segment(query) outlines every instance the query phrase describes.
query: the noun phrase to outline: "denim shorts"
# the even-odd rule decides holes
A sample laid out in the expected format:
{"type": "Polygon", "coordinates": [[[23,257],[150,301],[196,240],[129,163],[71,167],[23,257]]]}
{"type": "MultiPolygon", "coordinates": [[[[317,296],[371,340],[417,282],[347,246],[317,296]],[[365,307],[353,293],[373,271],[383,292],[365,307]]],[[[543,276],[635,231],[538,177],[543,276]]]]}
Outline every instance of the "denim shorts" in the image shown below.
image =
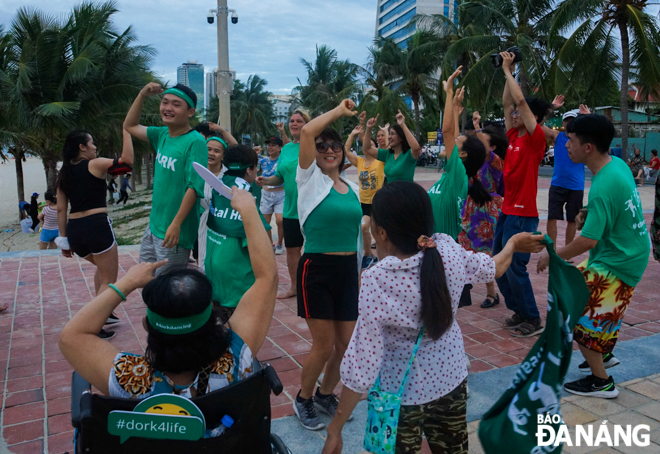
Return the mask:
{"type": "Polygon", "coordinates": [[[46,229],[42,229],[39,237],[40,241],[47,244],[55,240],[59,235],[59,229],[51,229],[53,230],[46,229]]]}

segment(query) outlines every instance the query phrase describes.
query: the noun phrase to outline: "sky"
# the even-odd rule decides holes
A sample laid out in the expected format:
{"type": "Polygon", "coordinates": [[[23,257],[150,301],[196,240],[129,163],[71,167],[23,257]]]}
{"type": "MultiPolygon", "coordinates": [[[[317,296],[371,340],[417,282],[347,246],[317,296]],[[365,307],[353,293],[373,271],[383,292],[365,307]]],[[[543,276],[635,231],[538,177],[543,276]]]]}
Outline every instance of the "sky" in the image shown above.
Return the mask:
{"type": "MultiPolygon", "coordinates": [[[[306,72],[299,58],[314,61],[316,45],[326,45],[337,50],[338,57],[363,66],[368,54],[367,47],[372,44],[375,28],[377,0],[228,0],[228,7],[236,10],[239,18],[238,24],[229,23],[229,54],[230,66],[236,73],[237,78],[244,81],[252,74],[256,74],[268,81],[267,90],[277,94],[289,94],[297,84],[297,79],[306,80],[306,72]]],[[[217,67],[217,24],[207,24],[207,11],[217,6],[215,0],[117,0],[118,13],[114,17],[117,28],[123,30],[132,25],[139,43],[153,46],[158,52],[153,65],[156,74],[172,84],[176,83],[176,70],[179,65],[190,60],[203,64],[207,72],[217,67]]],[[[70,0],[0,0],[0,24],[7,30],[19,6],[35,7],[52,14],[67,14],[77,2],[70,0]]]]}

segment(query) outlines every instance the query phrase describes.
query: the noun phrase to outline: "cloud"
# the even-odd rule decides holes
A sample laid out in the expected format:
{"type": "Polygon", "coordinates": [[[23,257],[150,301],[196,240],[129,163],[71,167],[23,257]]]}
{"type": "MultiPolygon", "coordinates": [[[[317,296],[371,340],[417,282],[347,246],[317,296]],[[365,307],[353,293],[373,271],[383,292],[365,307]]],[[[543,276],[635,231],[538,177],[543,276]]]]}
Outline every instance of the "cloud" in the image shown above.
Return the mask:
{"type": "MultiPolygon", "coordinates": [[[[314,60],[316,45],[324,44],[337,50],[338,57],[361,65],[365,63],[368,55],[367,47],[371,45],[374,38],[377,0],[294,1],[290,0],[229,0],[229,8],[236,9],[239,17],[238,24],[229,23],[229,63],[239,79],[244,80],[251,74],[257,74],[268,81],[268,89],[274,93],[287,94],[297,83],[297,79],[305,80],[306,73],[300,59],[314,60]]],[[[149,44],[159,52],[154,61],[153,69],[161,77],[172,82],[176,82],[176,67],[190,59],[203,64],[208,72],[217,66],[217,26],[208,24],[206,18],[208,10],[217,6],[214,0],[143,0],[139,1],[117,0],[117,7],[121,11],[114,16],[116,26],[122,30],[131,25],[137,35],[139,44],[149,44]]],[[[18,8],[23,6],[36,7],[48,13],[60,15],[69,12],[75,3],[70,1],[56,0],[27,4],[22,0],[3,0],[0,4],[0,17],[4,18],[2,24],[7,29],[18,8]]]]}

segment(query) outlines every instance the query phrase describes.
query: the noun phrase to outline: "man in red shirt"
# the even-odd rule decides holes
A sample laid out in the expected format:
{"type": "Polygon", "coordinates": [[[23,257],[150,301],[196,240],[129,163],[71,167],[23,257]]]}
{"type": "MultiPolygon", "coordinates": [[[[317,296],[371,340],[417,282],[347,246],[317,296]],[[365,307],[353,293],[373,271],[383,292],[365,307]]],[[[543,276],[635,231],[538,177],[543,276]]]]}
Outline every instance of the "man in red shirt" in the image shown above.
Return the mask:
{"type": "MultiPolygon", "coordinates": [[[[493,255],[500,252],[511,237],[520,232],[533,232],[537,230],[539,221],[536,201],[539,166],[544,156],[546,144],[544,131],[540,127],[551,110],[551,104],[538,98],[525,98],[513,74],[514,66],[514,53],[502,52],[503,62],[502,67],[507,80],[503,95],[503,103],[507,133],[509,144],[504,162],[504,183],[505,191],[502,212],[496,225],[493,255]]],[[[533,290],[526,267],[530,259],[530,254],[516,253],[513,257],[510,268],[497,282],[500,291],[504,297],[507,308],[514,312],[513,316],[505,320],[504,327],[512,331],[512,337],[528,337],[541,333],[543,329],[533,290]]]]}
{"type": "Polygon", "coordinates": [[[651,152],[652,157],[649,164],[649,178],[652,178],[658,175],[658,171],[660,170],[660,158],[658,158],[658,151],[654,148],[651,152]]]}

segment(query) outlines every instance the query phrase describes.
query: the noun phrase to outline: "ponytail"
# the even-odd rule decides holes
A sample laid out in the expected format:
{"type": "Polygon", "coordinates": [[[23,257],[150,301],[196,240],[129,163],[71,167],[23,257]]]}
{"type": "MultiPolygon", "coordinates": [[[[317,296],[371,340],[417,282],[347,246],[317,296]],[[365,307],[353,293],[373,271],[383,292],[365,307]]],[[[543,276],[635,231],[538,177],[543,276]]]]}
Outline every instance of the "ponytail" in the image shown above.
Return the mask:
{"type": "Polygon", "coordinates": [[[443,261],[438,249],[434,247],[428,249],[424,252],[420,270],[421,316],[422,322],[428,335],[434,340],[438,340],[453,324],[453,312],[452,303],[447,284],[443,261]]]}
{"type": "Polygon", "coordinates": [[[85,131],[79,130],[74,130],[67,135],[64,142],[62,158],[63,164],[58,176],[55,186],[68,196],[70,173],[72,162],[77,159],[80,153],[80,145],[86,145],[91,139],[90,134],[85,131]]]}
{"type": "Polygon", "coordinates": [[[490,194],[483,185],[477,175],[472,179],[472,183],[468,189],[468,195],[475,201],[478,206],[482,207],[488,202],[493,200],[490,194]]]}
{"type": "MultiPolygon", "coordinates": [[[[396,181],[385,186],[376,193],[372,202],[372,223],[385,230],[390,241],[403,254],[414,254],[418,252],[418,238],[423,235],[430,237],[433,235],[434,221],[430,198],[424,189],[414,182],[396,181]]],[[[428,335],[434,340],[438,339],[454,324],[452,302],[447,284],[443,260],[437,248],[429,248],[424,252],[420,269],[421,321],[428,335]]]]}

